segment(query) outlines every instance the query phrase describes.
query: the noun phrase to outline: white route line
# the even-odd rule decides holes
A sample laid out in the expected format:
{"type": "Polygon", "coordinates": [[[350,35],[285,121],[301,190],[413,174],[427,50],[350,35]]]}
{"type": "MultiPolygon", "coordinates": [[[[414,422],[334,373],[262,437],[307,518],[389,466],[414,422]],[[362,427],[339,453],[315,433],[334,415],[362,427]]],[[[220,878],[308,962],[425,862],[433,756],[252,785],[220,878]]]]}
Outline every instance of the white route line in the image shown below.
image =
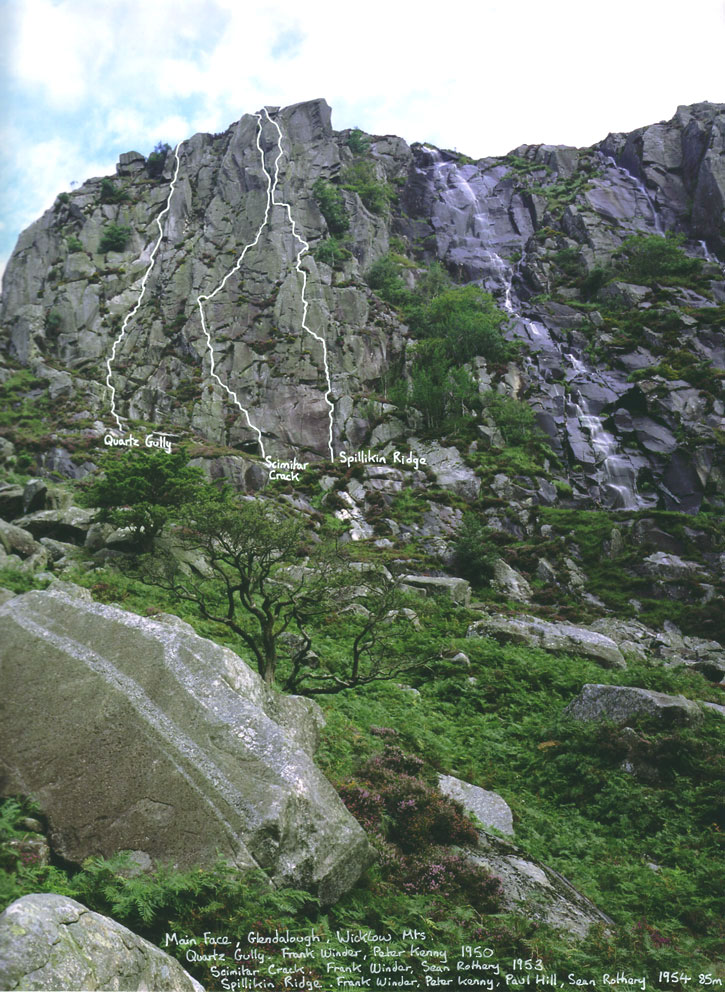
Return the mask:
{"type": "Polygon", "coordinates": [[[205,335],[210,358],[210,374],[244,415],[251,430],[256,432],[262,455],[266,461],[267,456],[262,437],[261,430],[252,423],[248,412],[242,405],[235,391],[226,385],[215,371],[215,362],[212,342],[206,323],[203,304],[213,299],[223,288],[230,277],[239,270],[244,259],[249,249],[255,247],[258,243],[264,228],[267,224],[273,200],[272,179],[266,169],[264,159],[264,153],[260,143],[262,128],[262,114],[254,114],[258,123],[256,144],[260,154],[261,167],[267,181],[266,205],[263,219],[252,242],[245,245],[235,265],[224,277],[218,286],[209,294],[200,294],[197,299],[201,319],[202,329],[205,335]]]}
{"type": "Polygon", "coordinates": [[[272,204],[280,206],[286,209],[294,238],[301,244],[295,260],[295,269],[302,277],[302,286],[301,295],[303,310],[301,325],[303,329],[322,345],[325,373],[327,388],[324,399],[328,406],[329,429],[328,444],[331,461],[335,458],[333,442],[334,406],[330,399],[332,388],[328,360],[328,353],[325,339],[312,330],[306,323],[309,304],[306,296],[307,274],[301,267],[301,258],[309,249],[309,245],[297,232],[296,223],[292,215],[290,203],[274,199],[279,175],[279,162],[283,155],[282,142],[282,132],[277,122],[271,119],[265,106],[263,111],[266,118],[275,127],[278,136],[277,141],[278,153],[274,163],[274,181],[272,187],[272,204]]]}
{"type": "Polygon", "coordinates": [[[133,309],[126,315],[119,333],[113,344],[111,353],[106,363],[107,369],[106,384],[111,396],[111,413],[117,424],[119,432],[123,433],[122,418],[117,414],[115,400],[116,390],[111,381],[112,375],[112,364],[115,360],[117,350],[126,333],[127,326],[139,310],[145,293],[147,281],[155,263],[155,258],[163,237],[162,218],[169,212],[171,201],[178,177],[180,165],[179,150],[184,141],[180,141],[174,151],[176,163],[165,208],[155,219],[160,233],[151,253],[149,265],[142,279],[141,288],[138,299],[133,309]]]}
{"type": "MultiPolygon", "coordinates": [[[[263,230],[268,225],[271,206],[282,206],[287,212],[293,235],[300,245],[295,261],[295,271],[302,276],[301,298],[303,306],[302,329],[322,345],[327,390],[324,397],[328,407],[329,426],[328,445],[331,459],[334,460],[333,432],[334,406],[330,399],[332,391],[326,340],[307,325],[309,303],[306,297],[307,274],[301,267],[301,258],[309,249],[309,245],[298,232],[289,202],[275,200],[275,194],[279,179],[279,163],[284,153],[282,147],[282,132],[277,122],[271,119],[265,106],[263,110],[265,119],[277,130],[277,154],[274,164],[274,180],[266,168],[261,144],[262,126],[262,113],[253,114],[258,123],[256,140],[262,171],[267,181],[266,204],[263,219],[257,230],[254,240],[244,246],[235,264],[211,293],[199,295],[196,300],[210,360],[210,375],[226,393],[244,415],[248,425],[257,435],[262,457],[267,461],[267,456],[261,430],[251,422],[248,410],[242,405],[236,392],[223,382],[216,371],[212,340],[207,325],[203,304],[213,299],[225,286],[230,277],[239,270],[248,251],[257,246],[263,230]]],[[[124,427],[115,407],[115,387],[111,384],[112,366],[118,348],[125,335],[128,324],[138,311],[145,295],[146,283],[155,263],[155,258],[163,236],[162,219],[168,212],[178,177],[180,162],[178,153],[183,142],[178,143],[175,150],[176,165],[165,208],[156,219],[159,230],[159,236],[150,256],[150,263],[142,280],[140,293],[135,306],[126,316],[107,362],[106,384],[111,394],[111,411],[120,432],[124,427]]]]}

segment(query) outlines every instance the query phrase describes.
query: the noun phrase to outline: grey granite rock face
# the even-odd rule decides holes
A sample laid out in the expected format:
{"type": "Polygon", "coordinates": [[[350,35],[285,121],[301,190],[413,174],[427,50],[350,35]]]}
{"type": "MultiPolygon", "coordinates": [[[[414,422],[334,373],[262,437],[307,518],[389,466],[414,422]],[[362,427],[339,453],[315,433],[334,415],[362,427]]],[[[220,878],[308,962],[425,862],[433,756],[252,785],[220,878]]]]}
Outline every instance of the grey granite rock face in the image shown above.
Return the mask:
{"type": "MultiPolygon", "coordinates": [[[[683,324],[683,345],[701,360],[723,367],[722,335],[714,322],[685,312],[725,299],[720,270],[725,253],[725,106],[705,103],[679,108],[672,120],[608,138],[589,149],[523,144],[510,156],[472,160],[425,145],[410,146],[394,136],[370,137],[366,163],[392,197],[391,209],[373,213],[345,179],[355,160],[345,134],[333,131],[329,106],[319,99],[276,110],[263,120],[257,149],[258,117],[248,113],[221,135],[194,135],[181,144],[178,175],[145,298],[118,345],[113,374],[120,415],[228,449],[205,458],[209,473],[230,478],[243,489],[259,489],[266,481],[255,424],[271,457],[288,458],[303,451],[311,463],[329,457],[330,422],[335,451],[396,443],[421,427],[419,416],[391,405],[371,416],[370,394],[388,394],[391,383],[409,382],[414,359],[409,330],[365,282],[370,267],[402,236],[416,262],[441,262],[459,282],[473,281],[491,292],[511,323],[505,333],[527,345],[526,365],[509,366],[497,386],[476,358],[473,368],[481,390],[495,388],[531,403],[578,495],[612,509],[655,506],[695,513],[707,494],[725,495],[725,467],[717,438],[725,426],[724,410],[693,383],[672,383],[656,375],[662,335],[655,325],[642,328],[642,346],[626,354],[598,334],[605,362],[591,361],[589,315],[581,313],[582,289],[558,284],[557,253],[576,255],[583,279],[609,267],[627,236],[685,234],[688,251],[706,258],[711,281],[706,295],[674,287],[666,304],[683,324]],[[347,210],[349,257],[330,267],[319,253],[331,233],[314,193],[316,181],[335,182],[347,210]],[[277,152],[277,124],[283,133],[277,199],[264,225],[269,173],[277,152]],[[283,201],[289,203],[298,233],[308,245],[297,272],[298,242],[283,201]],[[629,374],[652,365],[652,378],[629,383],[629,374]],[[208,342],[196,299],[215,293],[204,305],[208,342]],[[236,261],[261,230],[260,238],[234,273],[236,261]],[[535,302],[554,291],[558,301],[535,302]]],[[[113,181],[127,198],[116,204],[102,203],[100,179],[87,180],[22,233],[5,273],[0,313],[2,348],[42,379],[53,406],[79,407],[93,415],[96,440],[111,423],[105,364],[122,322],[136,304],[158,235],[157,220],[168,203],[175,160],[169,155],[163,175],[151,181],[139,152],[122,157],[113,181]],[[101,236],[110,222],[129,227],[131,234],[125,250],[100,253],[101,236]]],[[[430,470],[437,483],[471,502],[481,493],[481,479],[455,447],[426,440],[430,470]]],[[[659,306],[650,288],[623,279],[601,288],[602,298],[640,319],[659,306]]],[[[78,479],[94,469],[56,441],[37,458],[40,471],[78,479]]],[[[481,445],[503,440],[493,424],[482,426],[481,445]]],[[[410,286],[421,273],[414,266],[404,271],[410,286]]],[[[590,323],[601,328],[602,315],[594,311],[590,323]]],[[[545,503],[556,497],[542,486],[545,503]]]]}
{"type": "Polygon", "coordinates": [[[58,583],[48,590],[20,595],[0,609],[3,695],[2,766],[5,793],[34,794],[52,826],[50,839],[55,852],[76,863],[91,855],[130,849],[185,867],[214,862],[217,853],[240,867],[262,866],[276,883],[305,886],[330,903],[353,884],[372,858],[365,835],[304,748],[313,747],[320,725],[320,710],[312,701],[275,695],[235,653],[198,636],[182,621],[160,622],[90,601],[81,590],[58,583]]]}
{"type": "Polygon", "coordinates": [[[174,958],[113,920],[90,910],[73,899],[55,894],[30,894],[14,902],[0,915],[0,986],[7,990],[44,990],[48,992],[104,991],[137,992],[148,989],[157,992],[203,992],[203,987],[185,971],[174,958]]]}
{"type": "MultiPolygon", "coordinates": [[[[354,159],[345,142],[333,133],[327,103],[314,99],[264,116],[257,146],[258,120],[248,113],[221,135],[198,134],[181,143],[177,184],[170,194],[175,157],[169,153],[163,174],[151,183],[138,152],[122,156],[114,185],[127,196],[120,204],[103,204],[99,180],[89,180],[24,232],[6,276],[0,319],[14,354],[24,363],[45,354],[53,368],[47,374],[56,399],[75,392],[111,427],[104,366],[122,321],[136,303],[158,234],[157,219],[169,200],[161,241],[142,305],[119,342],[112,372],[120,416],[154,423],[173,432],[192,430],[212,442],[256,448],[257,435],[225,387],[232,390],[264,436],[266,449],[274,458],[308,450],[312,459],[328,455],[328,387],[334,403],[346,396],[358,407],[366,390],[401,352],[406,332],[398,320],[373,295],[360,277],[389,246],[389,220],[366,209],[355,192],[344,192],[355,250],[338,274],[306,249],[300,273],[295,267],[304,243],[312,250],[330,234],[312,191],[317,179],[332,180],[354,159]],[[132,230],[127,246],[121,252],[99,252],[102,234],[111,222],[132,230]],[[274,201],[264,225],[268,186],[278,150],[276,124],[281,128],[283,149],[274,201]],[[197,297],[216,291],[228,274],[224,287],[203,307],[218,379],[214,379],[197,297]],[[260,237],[236,273],[230,271],[261,229],[260,237]],[[56,318],[52,333],[45,333],[45,319],[51,308],[56,318]],[[323,340],[328,350],[330,381],[326,377],[323,340]],[[84,366],[83,374],[74,379],[66,372],[84,366]]],[[[381,180],[405,174],[410,153],[404,141],[381,143],[377,168],[381,180]]],[[[332,418],[336,446],[350,442],[344,420],[332,418]]],[[[368,424],[358,408],[356,419],[367,432],[368,424]]]]}

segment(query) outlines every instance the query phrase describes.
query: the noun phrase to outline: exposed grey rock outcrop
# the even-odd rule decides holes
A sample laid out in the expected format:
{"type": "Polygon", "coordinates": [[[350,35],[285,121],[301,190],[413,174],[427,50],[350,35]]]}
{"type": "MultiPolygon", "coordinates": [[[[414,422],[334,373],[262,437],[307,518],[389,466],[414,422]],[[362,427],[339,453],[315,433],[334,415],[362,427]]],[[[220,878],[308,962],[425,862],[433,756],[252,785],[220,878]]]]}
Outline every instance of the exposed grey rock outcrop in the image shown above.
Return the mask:
{"type": "Polygon", "coordinates": [[[492,584],[504,595],[513,600],[520,602],[529,602],[532,597],[532,590],[526,578],[498,557],[494,563],[492,584]]]}
{"type": "Polygon", "coordinates": [[[555,870],[535,862],[517,847],[507,841],[490,834],[479,833],[479,848],[465,851],[468,860],[487,869],[500,880],[502,886],[503,902],[506,909],[519,911],[580,937],[586,936],[591,926],[596,924],[613,925],[613,921],[555,870]]]}
{"type": "Polygon", "coordinates": [[[87,534],[94,521],[95,511],[75,506],[71,506],[61,509],[54,509],[42,510],[25,515],[17,520],[17,525],[27,530],[37,538],[46,537],[77,544],[83,544],[87,534]]]}
{"type": "Polygon", "coordinates": [[[449,797],[461,803],[465,810],[475,815],[484,827],[492,827],[513,837],[513,819],[511,809],[502,797],[494,792],[486,790],[449,775],[439,775],[438,785],[441,792],[449,797]]]}
{"type": "Polygon", "coordinates": [[[241,867],[262,866],[276,883],[308,886],[329,903],[349,888],[372,859],[365,835],[304,748],[313,747],[320,721],[320,709],[310,700],[276,695],[235,653],[200,637],[177,617],[161,622],[92,602],[85,591],[59,583],[44,592],[29,592],[0,607],[0,641],[2,645],[2,781],[5,794],[33,794],[51,822],[50,842],[57,853],[75,863],[92,854],[131,849],[185,867],[213,862],[217,853],[241,867]]]}
{"type": "Polygon", "coordinates": [[[449,597],[456,604],[466,606],[470,603],[471,595],[470,583],[465,579],[454,577],[417,575],[407,574],[401,576],[400,581],[405,585],[427,593],[442,595],[449,597]]]}
{"type": "Polygon", "coordinates": [[[465,465],[458,450],[454,447],[444,447],[438,444],[423,444],[413,439],[409,439],[409,445],[417,450],[426,458],[428,466],[433,473],[437,484],[456,493],[465,499],[472,500],[476,498],[481,488],[481,481],[470,468],[465,465]]]}
{"type": "Polygon", "coordinates": [[[644,558],[643,567],[646,572],[658,579],[667,580],[674,580],[690,578],[703,578],[703,567],[696,562],[684,560],[676,555],[663,552],[656,552],[644,558]]]}
{"type": "Polygon", "coordinates": [[[0,485],[0,515],[6,520],[12,520],[23,512],[23,487],[19,485],[5,483],[0,485]]]}
{"type": "MultiPolygon", "coordinates": [[[[333,398],[347,400],[334,415],[335,444],[361,444],[370,425],[361,408],[366,384],[373,384],[402,350],[406,330],[358,278],[389,247],[389,219],[369,212],[355,192],[344,192],[355,253],[343,267],[358,277],[354,285],[308,251],[301,262],[308,281],[307,325],[319,339],[302,330],[301,276],[294,270],[298,244],[284,207],[274,207],[257,246],[208,308],[207,321],[213,339],[216,369],[222,381],[244,398],[252,422],[263,431],[267,452],[283,458],[307,449],[313,458],[327,456],[329,426],[325,369],[319,337],[327,344],[333,398]]],[[[178,183],[164,222],[164,233],[144,303],[119,347],[113,375],[122,415],[197,434],[215,443],[256,447],[257,436],[210,375],[208,351],[195,299],[219,286],[264,220],[268,177],[277,153],[277,132],[271,120],[264,120],[260,137],[264,163],[257,146],[258,118],[248,113],[221,135],[197,134],[181,143],[178,183]]],[[[86,181],[24,232],[5,279],[0,317],[13,353],[24,363],[47,359],[49,387],[59,398],[74,392],[109,424],[108,398],[97,373],[122,318],[134,305],[158,230],[156,220],[167,200],[175,155],[167,156],[164,174],[151,184],[141,157],[135,152],[121,156],[113,186],[125,197],[117,204],[104,203],[99,179],[86,181]],[[102,235],[110,222],[129,228],[131,236],[122,251],[100,252],[102,235]],[[49,332],[45,320],[52,307],[55,320],[49,332]]],[[[290,203],[297,231],[313,249],[331,234],[312,191],[317,179],[332,180],[354,160],[345,140],[332,131],[330,108],[321,99],[269,112],[282,130],[284,151],[275,201],[290,203]]],[[[407,172],[411,150],[400,140],[372,165],[380,181],[407,172]]],[[[69,459],[56,469],[67,475],[81,475],[84,469],[69,459]]],[[[227,462],[220,469],[238,472],[240,467],[227,462]]],[[[247,481],[260,485],[267,476],[247,481]]]]}
{"type": "Polygon", "coordinates": [[[23,558],[28,558],[40,551],[42,547],[29,531],[17,525],[8,523],[4,520],[0,520],[0,546],[8,554],[15,554],[23,558]]]}
{"type": "Polygon", "coordinates": [[[564,653],[588,657],[607,668],[626,668],[625,659],[614,641],[603,634],[570,624],[549,622],[530,616],[507,617],[491,614],[469,625],[467,637],[481,636],[494,638],[503,643],[523,644],[540,648],[552,653],[564,653]]]}
{"type": "MultiPolygon", "coordinates": [[[[372,180],[385,186],[391,206],[375,213],[345,179],[357,163],[346,133],[332,131],[330,107],[321,99],[271,111],[261,129],[262,163],[257,145],[257,117],[248,113],[221,135],[194,134],[181,145],[178,179],[144,301],[118,348],[113,374],[120,414],[225,448],[202,459],[208,470],[249,489],[262,487],[268,477],[259,460],[258,436],[210,372],[210,356],[195,299],[217,288],[264,218],[268,169],[276,152],[276,123],[284,134],[277,203],[290,203],[297,229],[310,247],[300,262],[307,278],[308,325],[318,339],[303,330],[296,242],[283,207],[275,206],[258,244],[207,307],[217,374],[243,399],[270,455],[284,458],[303,451],[312,462],[329,456],[328,377],[336,452],[398,443],[422,428],[419,412],[368,398],[410,378],[414,359],[407,327],[366,284],[364,276],[397,237],[414,264],[404,271],[409,286],[419,277],[415,262],[441,262],[459,282],[473,281],[491,291],[512,321],[505,333],[526,343],[526,361],[494,372],[479,355],[471,364],[482,391],[493,389],[529,402],[548,435],[577,497],[609,507],[657,506],[695,513],[705,498],[725,496],[725,466],[717,438],[725,426],[722,377],[714,375],[725,362],[716,304],[725,294],[721,268],[725,250],[725,106],[707,102],[679,108],[672,120],[608,138],[588,150],[524,144],[507,156],[470,161],[452,152],[371,135],[364,163],[372,180]],[[641,323],[642,344],[621,346],[599,312],[578,310],[628,237],[672,232],[685,235],[687,252],[705,259],[706,288],[641,285],[634,273],[601,287],[601,304],[641,323]],[[669,363],[661,325],[667,318],[681,324],[681,346],[708,367],[709,382],[664,379],[657,367],[669,363]],[[317,181],[335,184],[346,212],[348,257],[324,261],[330,230],[314,192],[317,181]],[[562,257],[578,270],[573,284],[561,285],[562,257]],[[604,361],[591,361],[593,327],[604,361]],[[324,339],[329,361],[325,371],[319,339],[324,339]],[[652,370],[634,384],[628,376],[652,370]]],[[[22,235],[5,273],[0,312],[2,348],[41,379],[53,406],[89,412],[93,426],[82,440],[100,440],[110,420],[104,366],[117,329],[136,301],[158,231],[156,220],[167,202],[175,161],[169,154],[164,173],[151,183],[141,156],[131,151],[121,158],[113,181],[119,202],[105,202],[100,179],[89,180],[63,197],[22,235]],[[130,228],[130,239],[122,251],[100,252],[101,237],[109,222],[130,228]]],[[[457,446],[430,440],[415,443],[437,483],[470,502],[481,492],[481,478],[457,446]]],[[[37,459],[39,471],[77,479],[95,469],[92,457],[81,463],[78,448],[55,437],[37,459]]],[[[505,442],[497,425],[482,424],[481,447],[505,442]]],[[[546,479],[533,498],[551,504],[555,491],[546,479]]],[[[359,521],[351,520],[352,538],[370,537],[359,521]]],[[[510,480],[511,491],[520,496],[525,488],[510,480]]]]}
{"type": "Polygon", "coordinates": [[[719,681],[725,678],[725,649],[719,642],[682,634],[674,625],[668,623],[663,631],[653,631],[637,621],[616,619],[607,617],[596,621],[591,625],[591,629],[602,633],[614,640],[625,655],[632,655],[640,661],[649,657],[660,659],[666,665],[686,665],[702,672],[709,681],[719,681]]]}
{"type": "Polygon", "coordinates": [[[156,992],[203,992],[203,987],[185,971],[174,958],[110,918],[91,911],[75,900],[56,894],[30,894],[14,902],[0,915],[0,986],[8,992],[15,990],[39,990],[71,992],[114,989],[129,992],[152,990],[156,992]]]}
{"type": "Polygon", "coordinates": [[[587,684],[576,698],[565,708],[564,713],[577,720],[588,721],[607,719],[622,725],[637,717],[643,716],[656,718],[666,725],[676,725],[697,724],[702,722],[702,712],[698,704],[680,695],[673,696],[640,688],[609,685],[587,684]]]}

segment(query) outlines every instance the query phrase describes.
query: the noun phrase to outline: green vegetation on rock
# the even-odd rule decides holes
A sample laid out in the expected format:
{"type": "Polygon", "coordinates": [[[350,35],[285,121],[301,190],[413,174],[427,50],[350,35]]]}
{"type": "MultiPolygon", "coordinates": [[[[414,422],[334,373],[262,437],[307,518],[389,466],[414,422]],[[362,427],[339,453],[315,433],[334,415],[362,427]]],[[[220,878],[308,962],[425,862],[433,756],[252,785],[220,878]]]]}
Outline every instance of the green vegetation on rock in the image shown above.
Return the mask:
{"type": "Polygon", "coordinates": [[[132,232],[130,226],[118,224],[114,222],[110,222],[105,228],[101,236],[98,249],[99,253],[105,253],[110,251],[117,252],[121,252],[125,250],[130,240],[132,232]]]}
{"type": "Polygon", "coordinates": [[[343,195],[339,188],[321,177],[315,183],[313,187],[313,194],[332,236],[344,234],[349,228],[349,220],[346,209],[343,195]]]}

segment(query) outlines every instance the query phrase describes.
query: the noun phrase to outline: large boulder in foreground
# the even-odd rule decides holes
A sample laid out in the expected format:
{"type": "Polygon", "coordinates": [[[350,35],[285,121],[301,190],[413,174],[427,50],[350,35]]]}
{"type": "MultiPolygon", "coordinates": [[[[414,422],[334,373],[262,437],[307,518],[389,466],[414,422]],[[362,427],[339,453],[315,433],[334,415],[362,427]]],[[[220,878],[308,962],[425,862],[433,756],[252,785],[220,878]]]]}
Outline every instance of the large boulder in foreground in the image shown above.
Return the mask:
{"type": "Polygon", "coordinates": [[[215,862],[218,850],[226,860],[241,867],[262,867],[275,883],[307,887],[329,904],[350,888],[373,858],[364,833],[309,755],[322,720],[320,708],[311,700],[275,694],[234,652],[196,635],[190,626],[172,616],[161,622],[92,601],[85,590],[58,582],[45,591],[33,591],[9,600],[0,609],[0,677],[3,687],[0,721],[0,788],[3,794],[32,794],[49,820],[51,844],[56,853],[73,862],[127,848],[184,868],[215,862]]]}
{"type": "Polygon", "coordinates": [[[187,973],[175,959],[113,920],[91,911],[73,899],[55,894],[30,894],[12,903],[0,916],[0,987],[7,990],[123,990],[129,992],[152,989],[156,992],[203,992],[203,987],[187,973]]]}
{"type": "Polygon", "coordinates": [[[564,710],[566,715],[581,721],[609,720],[620,725],[627,725],[629,721],[637,717],[654,717],[667,726],[696,725],[703,721],[703,713],[698,704],[680,695],[673,696],[641,688],[598,684],[586,684],[576,698],[570,702],[564,710]]]}

